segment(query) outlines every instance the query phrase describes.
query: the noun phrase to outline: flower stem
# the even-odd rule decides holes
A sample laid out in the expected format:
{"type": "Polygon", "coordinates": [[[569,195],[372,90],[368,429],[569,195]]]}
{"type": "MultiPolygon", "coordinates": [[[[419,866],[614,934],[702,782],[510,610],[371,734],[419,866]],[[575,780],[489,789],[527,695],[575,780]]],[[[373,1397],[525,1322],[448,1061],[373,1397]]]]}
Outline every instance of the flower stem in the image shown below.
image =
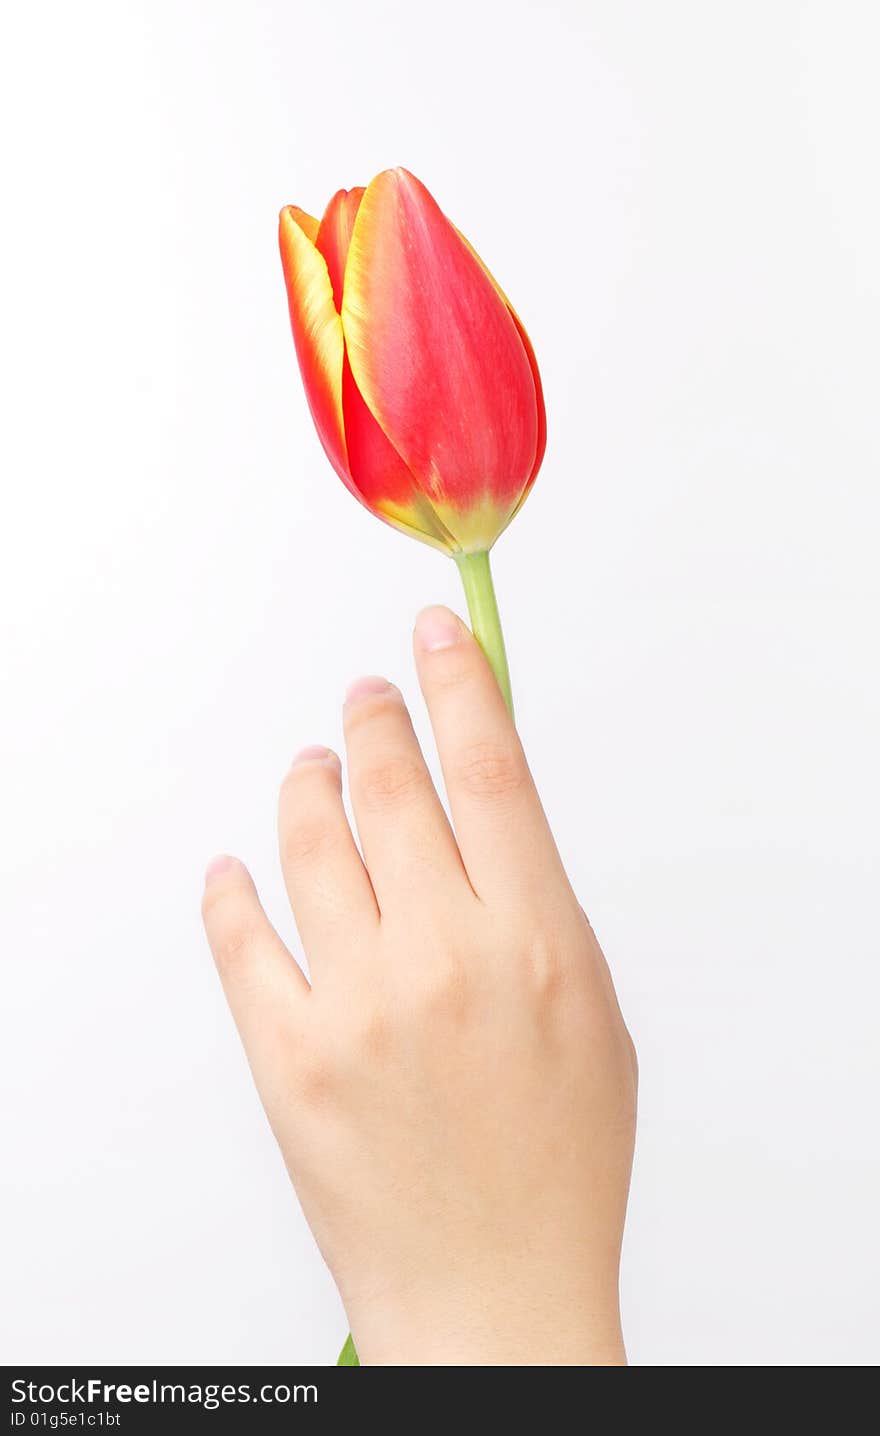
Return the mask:
{"type": "MultiPolygon", "coordinates": [[[[509,711],[513,716],[513,706],[509,672],[503,636],[491,572],[488,550],[474,553],[454,555],[462,579],[473,633],[489,662],[509,711]]],[[[338,1359],[337,1366],[356,1366],[360,1365],[352,1337],[349,1333],[338,1359]]]]}
{"type": "Polygon", "coordinates": [[[454,555],[463,583],[473,632],[490,664],[509,711],[513,716],[513,704],[509,673],[503,636],[490,566],[489,551],[454,555]]]}
{"type": "Polygon", "coordinates": [[[338,1366],[359,1366],[359,1361],[352,1337],[349,1333],[346,1339],[336,1364],[338,1366]]]}

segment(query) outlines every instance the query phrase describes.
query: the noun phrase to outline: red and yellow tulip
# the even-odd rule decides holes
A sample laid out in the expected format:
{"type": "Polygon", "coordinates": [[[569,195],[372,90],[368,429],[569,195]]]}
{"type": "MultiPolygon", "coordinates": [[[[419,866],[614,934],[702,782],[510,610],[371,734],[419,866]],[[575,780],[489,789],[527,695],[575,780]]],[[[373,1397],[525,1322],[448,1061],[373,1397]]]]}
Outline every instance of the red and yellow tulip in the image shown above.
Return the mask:
{"type": "Polygon", "coordinates": [[[546,428],[541,384],[534,352],[519,318],[483,263],[418,179],[403,169],[385,170],[366,187],[336,192],[319,221],[293,205],[283,208],[280,219],[280,245],[294,339],[310,409],[325,451],[343,482],[367,508],[393,525],[454,556],[487,551],[521,505],[539,469],[544,452],[546,428]]]}

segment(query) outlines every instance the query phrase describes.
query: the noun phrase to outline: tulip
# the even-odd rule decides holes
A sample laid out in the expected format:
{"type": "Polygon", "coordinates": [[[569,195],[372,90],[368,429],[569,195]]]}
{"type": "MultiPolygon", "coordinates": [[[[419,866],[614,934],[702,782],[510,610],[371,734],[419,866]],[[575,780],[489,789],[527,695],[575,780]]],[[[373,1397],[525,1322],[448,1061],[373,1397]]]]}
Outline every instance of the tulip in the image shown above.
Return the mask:
{"type": "Polygon", "coordinates": [[[403,169],[382,171],[367,187],[336,192],[319,221],[294,205],[283,208],[280,219],[280,246],[294,340],[309,407],[324,450],[343,483],[371,512],[395,527],[453,556],[461,573],[474,632],[486,652],[510,707],[510,682],[488,557],[492,545],[522,504],[540,468],[547,436],[543,398],[535,354],[518,316],[484,264],[418,179],[403,169]]]}

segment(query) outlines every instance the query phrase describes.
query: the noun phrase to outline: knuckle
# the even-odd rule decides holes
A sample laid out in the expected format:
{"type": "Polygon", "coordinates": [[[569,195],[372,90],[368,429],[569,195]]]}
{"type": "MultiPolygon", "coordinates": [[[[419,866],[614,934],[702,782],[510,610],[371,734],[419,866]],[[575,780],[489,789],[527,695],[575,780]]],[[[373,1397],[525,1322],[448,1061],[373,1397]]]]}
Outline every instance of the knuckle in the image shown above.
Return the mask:
{"type": "Polygon", "coordinates": [[[551,1003],[558,999],[568,984],[568,967],[562,957],[558,946],[541,935],[532,940],[527,950],[526,966],[529,982],[533,992],[544,1002],[551,1003]]]}
{"type": "Polygon", "coordinates": [[[302,1049],[295,1067],[295,1085],[296,1097],[300,1105],[311,1110],[317,1110],[325,1107],[332,1093],[334,1085],[332,1065],[325,1054],[314,1045],[310,1044],[302,1049]]]}
{"type": "Polygon", "coordinates": [[[474,745],[464,752],[460,760],[458,778],[461,787],[472,796],[482,799],[508,798],[517,794],[525,784],[526,774],[522,756],[511,745],[495,742],[486,742],[474,745]]]}
{"type": "Polygon", "coordinates": [[[229,922],[214,943],[213,948],[217,965],[222,975],[230,975],[239,974],[247,969],[255,944],[255,935],[253,927],[244,919],[238,918],[229,922]]]}
{"type": "Polygon", "coordinates": [[[232,978],[239,987],[248,983],[255,966],[253,959],[260,946],[264,917],[256,895],[243,868],[239,868],[225,878],[208,884],[203,892],[201,907],[203,921],[217,969],[222,979],[232,978]]]}
{"type": "Polygon", "coordinates": [[[422,1013],[433,1021],[440,1019],[459,1023],[464,1019],[470,1007],[472,994],[466,964],[451,956],[422,973],[416,990],[417,1000],[422,1013]]]}
{"type": "Polygon", "coordinates": [[[279,806],[279,822],[282,862],[292,866],[306,866],[321,859],[333,842],[333,825],[327,819],[332,812],[332,801],[338,793],[337,777],[328,766],[315,764],[293,769],[287,774],[282,785],[279,806]]]}
{"type": "Polygon", "coordinates": [[[326,854],[332,843],[331,834],[325,821],[318,815],[306,813],[298,813],[294,819],[285,825],[281,844],[283,862],[289,866],[296,867],[308,866],[321,860],[326,854]]]}
{"type": "Polygon", "coordinates": [[[404,805],[424,790],[425,773],[418,763],[398,757],[372,762],[361,776],[359,786],[362,799],[369,808],[379,811],[404,805]]]}

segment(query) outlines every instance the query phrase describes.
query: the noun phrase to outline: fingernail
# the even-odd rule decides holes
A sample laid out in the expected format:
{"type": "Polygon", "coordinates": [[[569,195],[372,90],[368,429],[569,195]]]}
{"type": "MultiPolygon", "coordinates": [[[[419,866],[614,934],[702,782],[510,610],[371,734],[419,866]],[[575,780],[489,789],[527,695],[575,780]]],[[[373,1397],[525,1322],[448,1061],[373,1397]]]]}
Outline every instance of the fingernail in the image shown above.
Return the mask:
{"type": "Polygon", "coordinates": [[[353,681],[348,688],[345,697],[345,704],[348,705],[363,697],[370,695],[384,694],[392,691],[392,685],[384,678],[380,676],[364,676],[353,681]]]}
{"type": "Polygon", "coordinates": [[[209,883],[222,874],[227,872],[236,866],[237,860],[231,856],[225,855],[217,855],[208,865],[205,874],[205,884],[209,883]]]}
{"type": "Polygon", "coordinates": [[[300,750],[294,757],[291,764],[292,767],[311,761],[328,761],[332,760],[335,765],[339,765],[339,759],[333,751],[322,745],[309,745],[300,750]]]}
{"type": "Polygon", "coordinates": [[[429,652],[438,651],[455,645],[462,639],[463,626],[457,616],[448,609],[441,606],[434,606],[423,610],[416,619],[415,633],[419,646],[424,650],[429,652]]]}

